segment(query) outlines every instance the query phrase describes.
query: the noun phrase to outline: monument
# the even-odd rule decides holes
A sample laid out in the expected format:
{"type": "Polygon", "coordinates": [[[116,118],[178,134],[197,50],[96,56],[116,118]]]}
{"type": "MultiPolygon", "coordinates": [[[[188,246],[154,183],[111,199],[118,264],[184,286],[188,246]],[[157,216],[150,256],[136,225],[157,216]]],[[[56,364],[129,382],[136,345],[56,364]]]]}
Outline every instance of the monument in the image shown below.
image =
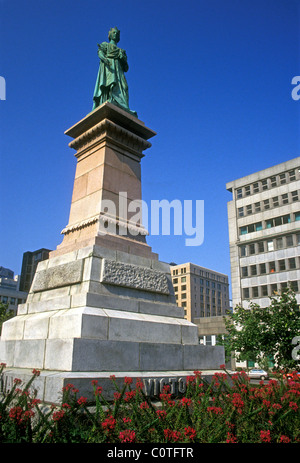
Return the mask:
{"type": "Polygon", "coordinates": [[[8,388],[15,377],[27,380],[34,368],[41,372],[34,382],[38,397],[45,402],[60,403],[62,386],[72,382],[79,390],[81,394],[90,397],[92,393],[91,381],[97,378],[107,397],[112,397],[110,375],[121,381],[127,376],[143,379],[149,395],[159,392],[159,386],[168,382],[182,390],[185,378],[197,370],[204,372],[215,371],[225,362],[223,348],[219,346],[203,346],[198,343],[197,326],[184,319],[184,310],[176,305],[169,265],[160,261],[146,241],[147,233],[137,215],[137,207],[141,202],[141,160],[155,132],[147,127],[128,106],[128,89],[124,74],[128,68],[126,54],[116,44],[121,36],[116,28],[109,32],[110,42],[99,46],[100,65],[93,100],[93,110],[64,133],[73,139],[68,145],[74,150],[77,161],[68,225],[62,230],[63,239],[47,260],[39,263],[26,303],[19,306],[17,315],[3,324],[0,345],[0,361],[7,364],[3,380],[4,388],[8,388]]]}

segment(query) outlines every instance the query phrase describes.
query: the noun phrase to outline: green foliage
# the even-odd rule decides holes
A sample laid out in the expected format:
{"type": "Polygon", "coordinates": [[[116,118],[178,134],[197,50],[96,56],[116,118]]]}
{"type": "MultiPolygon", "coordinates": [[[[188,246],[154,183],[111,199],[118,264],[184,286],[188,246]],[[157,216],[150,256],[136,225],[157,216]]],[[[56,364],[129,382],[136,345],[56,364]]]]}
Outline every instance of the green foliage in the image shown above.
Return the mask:
{"type": "MultiPolygon", "coordinates": [[[[170,386],[166,385],[160,395],[160,405],[154,405],[144,393],[142,380],[137,380],[134,388],[132,378],[125,378],[123,388],[118,387],[114,377],[110,377],[115,388],[114,400],[109,402],[103,397],[102,390],[97,381],[92,381],[94,396],[93,404],[89,404],[86,398],[79,396],[79,391],[71,384],[64,386],[61,406],[43,406],[34,398],[31,387],[35,377],[39,375],[39,371],[33,371],[33,376],[21,390],[20,381],[16,379],[10,392],[4,394],[0,402],[0,443],[15,443],[19,442],[38,443],[217,443],[300,442],[300,379],[287,380],[280,376],[275,380],[270,380],[267,384],[251,385],[246,374],[242,372],[231,376],[225,371],[221,373],[216,373],[209,382],[197,371],[187,378],[187,389],[184,397],[173,397],[170,391],[170,386]]],[[[4,364],[0,368],[1,375],[4,364]]]]}
{"type": "Polygon", "coordinates": [[[270,304],[267,308],[262,308],[258,305],[251,302],[249,309],[238,306],[224,318],[225,324],[228,334],[224,342],[227,351],[233,351],[238,361],[252,360],[261,364],[265,363],[267,359],[274,358],[277,368],[297,368],[297,362],[292,356],[293,345],[292,341],[300,332],[300,313],[294,292],[288,289],[280,295],[270,298],[270,304]]]}

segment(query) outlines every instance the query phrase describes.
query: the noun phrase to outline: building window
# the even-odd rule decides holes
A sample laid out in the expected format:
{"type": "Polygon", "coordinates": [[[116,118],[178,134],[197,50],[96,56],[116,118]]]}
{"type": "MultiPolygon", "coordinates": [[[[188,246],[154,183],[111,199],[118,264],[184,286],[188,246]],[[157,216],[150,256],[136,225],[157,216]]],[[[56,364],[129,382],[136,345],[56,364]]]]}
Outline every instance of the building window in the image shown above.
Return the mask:
{"type": "Polygon", "coordinates": [[[241,199],[243,195],[242,193],[242,189],[240,188],[236,190],[236,195],[237,199],[241,199]]]}
{"type": "Polygon", "coordinates": [[[244,209],[245,208],[242,207],[238,208],[238,215],[239,217],[243,217],[244,215],[244,209]]]}
{"type": "MultiPolygon", "coordinates": [[[[270,228],[278,226],[284,224],[290,223],[291,219],[289,214],[287,215],[282,216],[267,220],[266,223],[266,228],[270,228]]],[[[299,221],[300,219],[300,213],[299,215],[299,221]]]]}
{"type": "Polygon", "coordinates": [[[181,287],[181,291],[186,291],[186,285],[182,285],[181,287]]]}
{"type": "Polygon", "coordinates": [[[253,287],[252,290],[252,297],[258,297],[258,287],[253,287]]]}
{"type": "Polygon", "coordinates": [[[282,271],[286,270],[285,261],[284,259],[280,260],[279,261],[279,270],[282,271]]]}
{"type": "Polygon", "coordinates": [[[294,181],[296,179],[295,170],[291,170],[293,171],[289,171],[289,179],[290,181],[294,181]]]}
{"type": "Polygon", "coordinates": [[[293,236],[291,235],[287,235],[286,238],[286,246],[288,247],[292,247],[293,245],[293,236]]]}
{"type": "Polygon", "coordinates": [[[271,293],[273,294],[277,293],[277,284],[272,284],[271,287],[271,293]]]}
{"type": "Polygon", "coordinates": [[[277,186],[277,181],[276,176],[274,176],[270,178],[271,186],[272,188],[277,186]]]}
{"type": "Polygon", "coordinates": [[[260,202],[256,202],[258,203],[255,203],[255,212],[260,212],[261,211],[261,207],[260,202]]]}
{"type": "Polygon", "coordinates": [[[248,268],[247,267],[243,267],[241,268],[242,272],[242,277],[247,277],[248,275],[248,268]]]}
{"type": "Polygon", "coordinates": [[[296,262],[295,258],[290,258],[288,259],[289,263],[289,268],[291,269],[295,269],[296,267],[296,262]]]}
{"type": "Polygon", "coordinates": [[[274,249],[274,245],[273,240],[268,240],[267,243],[267,250],[269,251],[273,251],[274,249]]]}
{"type": "Polygon", "coordinates": [[[266,265],[265,263],[261,263],[260,266],[260,274],[265,274],[266,272],[266,265]]]}
{"type": "Polygon", "coordinates": [[[269,262],[269,273],[274,273],[276,270],[275,266],[275,262],[273,261],[271,262],[269,262]]]}
{"type": "Polygon", "coordinates": [[[255,224],[255,231],[259,231],[262,230],[262,222],[259,222],[255,224]]]}
{"type": "Polygon", "coordinates": [[[267,200],[264,200],[264,209],[267,210],[271,207],[270,206],[269,199],[265,199],[267,200]]]}
{"type": "Polygon", "coordinates": [[[292,281],[290,282],[292,290],[296,292],[298,292],[298,281],[292,281]]]}
{"type": "Polygon", "coordinates": [[[273,206],[274,207],[278,207],[279,205],[279,199],[277,195],[276,197],[274,197],[272,198],[273,206]]]}
{"type": "Polygon", "coordinates": [[[249,253],[250,255],[254,255],[255,253],[255,244],[253,243],[249,245],[249,253]]]}
{"type": "Polygon", "coordinates": [[[247,215],[253,214],[252,213],[252,205],[251,204],[246,206],[247,215]]]}
{"type": "Polygon", "coordinates": [[[253,193],[255,194],[259,192],[259,182],[258,184],[257,182],[253,184],[253,193]]]}
{"type": "Polygon", "coordinates": [[[257,275],[257,270],[256,265],[251,265],[250,268],[251,272],[251,276],[253,276],[257,275]]]}
{"type": "Polygon", "coordinates": [[[288,194],[286,193],[282,195],[281,196],[282,200],[282,204],[287,204],[289,202],[288,199],[288,194]]]}
{"type": "Polygon", "coordinates": [[[300,219],[300,212],[296,212],[295,215],[295,221],[299,221],[300,219]]]}
{"type": "Polygon", "coordinates": [[[267,179],[263,180],[262,181],[262,190],[267,190],[268,188],[268,186],[267,179]]]}
{"type": "Polygon", "coordinates": [[[186,281],[186,277],[181,277],[181,283],[187,282],[186,281]]]}
{"type": "Polygon", "coordinates": [[[264,243],[263,241],[259,241],[258,244],[258,252],[260,253],[264,252],[264,243]]]}
{"type": "Polygon", "coordinates": [[[283,247],[283,240],[280,236],[280,238],[277,238],[276,241],[276,245],[277,249],[282,249],[283,247]]]}
{"type": "Polygon", "coordinates": [[[292,192],[291,193],[292,200],[293,202],[298,201],[298,191],[294,191],[292,192]]]}
{"type": "Polygon", "coordinates": [[[267,285],[263,285],[261,288],[261,292],[262,296],[267,296],[268,294],[268,289],[267,285]]]}
{"type": "Polygon", "coordinates": [[[281,183],[281,185],[286,183],[286,175],[287,174],[283,173],[279,175],[280,185],[281,183]]]}
{"type": "Polygon", "coordinates": [[[245,187],[245,196],[249,196],[251,194],[250,187],[249,185],[245,187]]]}
{"type": "Polygon", "coordinates": [[[243,298],[245,299],[249,299],[249,288],[243,288],[243,298]]]}
{"type": "Polygon", "coordinates": [[[241,247],[240,245],[240,255],[241,257],[245,257],[247,254],[247,250],[246,245],[242,245],[241,247]]]}

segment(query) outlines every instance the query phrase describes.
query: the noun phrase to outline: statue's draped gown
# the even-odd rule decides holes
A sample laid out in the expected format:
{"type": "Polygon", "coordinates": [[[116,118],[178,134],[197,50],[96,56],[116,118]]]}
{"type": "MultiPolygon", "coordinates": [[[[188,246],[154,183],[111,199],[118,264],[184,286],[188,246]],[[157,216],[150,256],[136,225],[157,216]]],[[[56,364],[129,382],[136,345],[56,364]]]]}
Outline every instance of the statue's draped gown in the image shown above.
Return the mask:
{"type": "Polygon", "coordinates": [[[133,111],[130,111],[129,104],[128,85],[124,73],[127,72],[129,67],[127,61],[126,52],[113,43],[104,42],[99,46],[98,55],[100,59],[100,64],[95,87],[93,101],[93,110],[104,102],[108,101],[135,115],[137,114],[133,111]],[[108,61],[107,65],[102,59],[104,56],[108,61]]]}

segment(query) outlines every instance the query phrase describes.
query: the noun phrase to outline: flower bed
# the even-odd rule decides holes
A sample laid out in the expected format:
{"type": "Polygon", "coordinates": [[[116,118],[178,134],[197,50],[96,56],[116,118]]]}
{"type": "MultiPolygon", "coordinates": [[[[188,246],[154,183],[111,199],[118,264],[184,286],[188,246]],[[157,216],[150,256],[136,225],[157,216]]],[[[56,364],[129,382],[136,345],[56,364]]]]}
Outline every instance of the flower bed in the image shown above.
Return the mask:
{"type": "MultiPolygon", "coordinates": [[[[291,443],[300,442],[300,381],[296,377],[291,380],[284,380],[282,374],[265,384],[252,385],[244,371],[230,376],[224,369],[224,373],[216,373],[210,382],[206,381],[198,370],[193,375],[187,378],[187,389],[184,397],[173,397],[170,392],[170,387],[166,385],[160,396],[160,402],[154,403],[145,395],[143,382],[138,379],[134,385],[132,378],[125,378],[123,388],[118,388],[114,376],[110,377],[115,390],[113,402],[109,403],[103,398],[101,385],[96,381],[92,381],[95,401],[91,405],[71,383],[63,388],[63,398],[60,406],[50,406],[46,410],[30,392],[32,383],[39,372],[35,370],[29,382],[21,389],[19,380],[15,380],[12,390],[3,396],[0,402],[0,442],[73,443],[291,443]]],[[[0,374],[5,365],[1,364],[0,374]]]]}

